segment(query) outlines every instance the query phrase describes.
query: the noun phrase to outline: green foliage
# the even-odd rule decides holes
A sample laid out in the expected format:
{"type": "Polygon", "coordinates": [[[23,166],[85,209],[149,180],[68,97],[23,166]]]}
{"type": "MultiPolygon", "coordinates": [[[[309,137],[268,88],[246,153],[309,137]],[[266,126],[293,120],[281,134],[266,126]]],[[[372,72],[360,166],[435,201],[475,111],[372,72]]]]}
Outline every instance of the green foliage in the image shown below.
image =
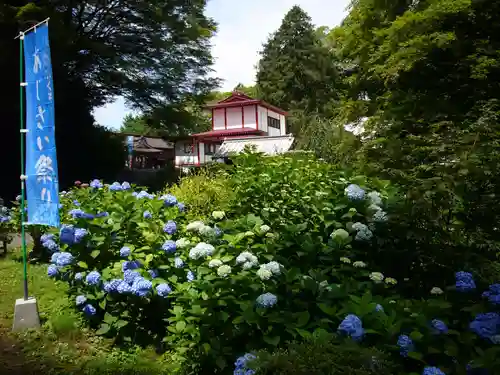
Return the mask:
{"type": "Polygon", "coordinates": [[[333,336],[328,334],[315,334],[305,340],[291,343],[271,353],[263,352],[256,353],[258,358],[254,363],[252,367],[256,368],[256,375],[339,375],[343,374],[356,375],[383,374],[394,374],[396,366],[389,361],[386,354],[374,348],[363,348],[352,343],[338,343],[333,336]]]}
{"type": "MultiPolygon", "coordinates": [[[[298,6],[294,6],[285,16],[279,29],[272,35],[264,46],[258,66],[257,79],[257,89],[261,98],[266,101],[281,108],[288,110],[296,109],[307,112],[331,113],[331,106],[337,97],[335,91],[337,79],[337,71],[331,55],[321,42],[312,24],[309,16],[298,6]]],[[[298,129],[293,128],[291,133],[298,134],[298,129]]]]}
{"type": "Polygon", "coordinates": [[[231,206],[234,201],[234,191],[228,174],[221,171],[212,171],[205,169],[198,169],[195,173],[182,178],[179,184],[167,189],[172,194],[187,205],[189,209],[187,213],[188,217],[192,219],[201,219],[210,215],[214,207],[221,210],[225,210],[231,206]]]}
{"type": "Polygon", "coordinates": [[[147,120],[144,116],[138,115],[127,114],[123,119],[123,123],[120,129],[120,132],[125,133],[129,133],[141,135],[158,136],[158,132],[151,128],[147,121],[147,120]]]}

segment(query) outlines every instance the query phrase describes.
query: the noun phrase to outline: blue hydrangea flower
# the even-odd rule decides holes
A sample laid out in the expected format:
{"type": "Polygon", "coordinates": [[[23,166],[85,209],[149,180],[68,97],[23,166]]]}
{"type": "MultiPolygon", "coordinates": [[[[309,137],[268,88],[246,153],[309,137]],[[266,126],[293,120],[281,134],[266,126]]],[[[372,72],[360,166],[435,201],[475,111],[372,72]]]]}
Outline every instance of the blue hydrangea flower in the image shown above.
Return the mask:
{"type": "Polygon", "coordinates": [[[131,189],[131,186],[129,182],[125,181],[124,181],[121,186],[122,188],[122,190],[127,190],[131,189]]]}
{"type": "Polygon", "coordinates": [[[170,235],[174,234],[177,230],[177,226],[175,222],[171,220],[164,225],[163,230],[166,233],[170,235]]]}
{"type": "Polygon", "coordinates": [[[488,298],[489,302],[495,305],[500,305],[500,284],[493,284],[489,286],[489,290],[484,292],[482,295],[483,297],[488,298]]]}
{"type": "Polygon", "coordinates": [[[471,273],[460,271],[455,274],[456,282],[456,289],[461,292],[466,292],[471,291],[476,289],[476,285],[473,279],[473,277],[471,273]]]}
{"type": "Polygon", "coordinates": [[[58,272],[58,270],[56,266],[55,265],[51,265],[48,267],[47,274],[49,277],[53,277],[57,276],[58,272]]]}
{"type": "Polygon", "coordinates": [[[140,277],[135,279],[132,285],[132,292],[136,295],[140,297],[144,297],[145,296],[150,292],[152,288],[152,283],[148,280],[143,279],[145,278],[140,277]]]}
{"type": "Polygon", "coordinates": [[[128,270],[133,270],[139,268],[140,268],[140,263],[137,261],[126,261],[122,263],[122,272],[124,272],[128,270]]]}
{"type": "Polygon", "coordinates": [[[196,277],[194,273],[190,270],[187,273],[187,280],[190,282],[194,281],[196,277]]]}
{"type": "Polygon", "coordinates": [[[87,284],[94,286],[98,285],[100,283],[101,277],[100,273],[96,271],[92,271],[86,276],[86,280],[87,284]]]}
{"type": "Polygon", "coordinates": [[[103,187],[103,185],[100,180],[96,179],[94,179],[94,180],[90,182],[90,187],[94,188],[95,189],[99,189],[103,187]]]}
{"type": "Polygon", "coordinates": [[[94,316],[96,314],[96,310],[91,304],[87,304],[83,309],[83,311],[86,315],[90,316],[94,316]]]}
{"type": "Polygon", "coordinates": [[[176,257],[174,261],[175,267],[178,268],[182,268],[184,266],[184,262],[180,257],[176,257]]]}
{"type": "Polygon", "coordinates": [[[158,270],[152,269],[148,270],[149,275],[153,278],[153,279],[158,277],[159,275],[158,270]]]}
{"type": "Polygon", "coordinates": [[[164,202],[165,206],[172,207],[170,206],[175,206],[177,203],[177,199],[175,196],[168,194],[162,197],[164,202]]]}
{"type": "Polygon", "coordinates": [[[440,320],[436,319],[435,319],[431,321],[431,325],[434,333],[437,334],[444,334],[448,333],[448,328],[444,322],[440,320]]]}
{"type": "Polygon", "coordinates": [[[63,225],[60,231],[60,242],[64,244],[71,245],[73,245],[75,240],[75,230],[73,226],[71,225],[63,225]]]}
{"type": "Polygon", "coordinates": [[[77,206],[78,207],[82,205],[77,201],[79,200],[73,200],[73,205],[77,206]]]}
{"type": "Polygon", "coordinates": [[[83,213],[81,216],[81,218],[89,220],[93,220],[96,216],[92,214],[88,213],[83,213]]]}
{"type": "Polygon", "coordinates": [[[223,233],[223,232],[219,227],[215,226],[214,228],[214,232],[216,237],[220,237],[223,233]]]}
{"type": "Polygon", "coordinates": [[[384,312],[384,309],[382,305],[378,304],[375,307],[375,311],[378,312],[384,312]]]}
{"type": "Polygon", "coordinates": [[[74,237],[74,242],[76,243],[80,243],[84,237],[88,234],[88,231],[86,229],[82,228],[75,228],[74,237]]]}
{"type": "Polygon", "coordinates": [[[446,375],[445,373],[438,368],[436,367],[425,367],[423,371],[422,375],[446,375]]]}
{"type": "Polygon", "coordinates": [[[274,294],[270,293],[266,293],[259,296],[258,296],[256,300],[256,304],[258,307],[265,308],[269,308],[274,306],[277,302],[277,298],[274,294]]]}
{"type": "Polygon", "coordinates": [[[413,352],[414,350],[414,345],[413,341],[409,336],[405,335],[400,335],[397,342],[397,345],[400,349],[400,355],[404,357],[407,357],[409,352],[413,352]]]}
{"type": "Polygon", "coordinates": [[[87,299],[85,296],[81,295],[80,295],[76,297],[75,301],[77,306],[82,306],[80,305],[86,304],[84,303],[88,300],[87,299]]]}
{"type": "Polygon", "coordinates": [[[132,292],[132,290],[130,286],[126,281],[122,281],[117,287],[117,292],[120,294],[124,294],[132,292]]]}
{"type": "Polygon", "coordinates": [[[97,218],[108,217],[109,215],[109,213],[107,212],[102,212],[98,213],[94,216],[97,218]]]}
{"type": "Polygon", "coordinates": [[[360,341],[364,335],[364,330],[362,326],[362,322],[359,317],[353,314],[349,314],[343,320],[338,327],[338,332],[351,338],[356,341],[360,341]]]}
{"type": "Polygon", "coordinates": [[[118,287],[123,280],[118,279],[114,279],[110,281],[105,283],[103,287],[104,290],[108,293],[116,292],[118,287]]]}
{"type": "Polygon", "coordinates": [[[172,290],[170,286],[168,284],[164,283],[160,284],[156,287],[157,294],[161,297],[166,297],[170,294],[172,290]]]}
{"type": "Polygon", "coordinates": [[[125,246],[120,249],[120,256],[122,257],[126,257],[130,256],[131,252],[131,249],[129,247],[125,246]]]}
{"type": "Polygon", "coordinates": [[[345,193],[350,201],[359,201],[364,199],[365,197],[365,192],[362,188],[355,184],[351,184],[345,189],[345,193]]]}
{"type": "Polygon", "coordinates": [[[50,262],[53,264],[56,264],[57,263],[57,259],[60,253],[58,252],[56,252],[52,254],[50,262]]]}
{"type": "Polygon", "coordinates": [[[73,255],[71,253],[65,252],[61,252],[57,257],[56,261],[56,265],[60,267],[68,266],[69,265],[73,263],[74,259],[73,255]]]}
{"type": "Polygon", "coordinates": [[[82,217],[84,213],[84,211],[80,209],[73,209],[68,212],[69,215],[76,219],[82,217]]]}
{"type": "Polygon", "coordinates": [[[252,361],[252,360],[256,359],[256,355],[249,353],[248,353],[243,356],[240,357],[236,360],[235,365],[234,375],[254,375],[255,371],[251,369],[248,368],[248,362],[252,361]]]}
{"type": "Polygon", "coordinates": [[[75,281],[81,281],[83,278],[83,274],[79,272],[77,273],[76,273],[74,277],[75,281]]]}
{"type": "Polygon", "coordinates": [[[144,211],[143,216],[145,219],[149,219],[152,218],[152,215],[150,211],[144,211]]]}
{"type": "Polygon", "coordinates": [[[115,182],[109,186],[109,190],[112,191],[120,191],[122,190],[122,186],[119,182],[115,182]]]}
{"type": "Polygon", "coordinates": [[[491,312],[493,313],[486,313],[478,314],[475,318],[470,324],[469,327],[471,331],[475,333],[479,336],[484,339],[490,339],[499,333],[500,323],[500,314],[491,312]]]}
{"type": "Polygon", "coordinates": [[[132,284],[135,280],[137,278],[141,277],[139,273],[139,272],[131,270],[126,270],[124,273],[124,279],[128,284],[132,284]]]}
{"type": "Polygon", "coordinates": [[[185,210],[185,204],[181,202],[177,203],[177,205],[179,212],[184,212],[185,210]]]}
{"type": "Polygon", "coordinates": [[[146,198],[148,199],[152,199],[155,197],[152,195],[145,191],[140,191],[136,196],[137,199],[142,199],[146,198]]]}
{"type": "Polygon", "coordinates": [[[132,194],[131,195],[137,198],[138,194],[137,192],[132,192],[132,194]]]}
{"type": "Polygon", "coordinates": [[[54,240],[54,235],[52,234],[43,234],[40,239],[41,243],[43,244],[43,243],[48,241],[50,240],[54,240]]]}
{"type": "Polygon", "coordinates": [[[175,241],[171,240],[166,240],[164,244],[162,245],[162,249],[167,253],[175,253],[176,249],[176,245],[175,241]]]}
{"type": "Polygon", "coordinates": [[[59,246],[54,240],[50,239],[43,242],[42,241],[42,246],[46,248],[52,252],[55,252],[59,250],[59,246]]]}

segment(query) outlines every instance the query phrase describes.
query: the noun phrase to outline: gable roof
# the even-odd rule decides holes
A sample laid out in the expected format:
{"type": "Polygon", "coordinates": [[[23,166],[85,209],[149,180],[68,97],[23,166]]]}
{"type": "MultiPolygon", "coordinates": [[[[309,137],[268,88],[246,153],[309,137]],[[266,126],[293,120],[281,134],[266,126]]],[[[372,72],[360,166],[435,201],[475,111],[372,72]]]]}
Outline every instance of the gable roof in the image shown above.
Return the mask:
{"type": "Polygon", "coordinates": [[[237,91],[233,91],[230,96],[217,102],[213,103],[207,103],[204,108],[211,109],[246,106],[249,105],[259,105],[270,110],[275,112],[286,116],[287,112],[280,108],[274,106],[264,101],[259,99],[255,99],[241,92],[237,91]]]}

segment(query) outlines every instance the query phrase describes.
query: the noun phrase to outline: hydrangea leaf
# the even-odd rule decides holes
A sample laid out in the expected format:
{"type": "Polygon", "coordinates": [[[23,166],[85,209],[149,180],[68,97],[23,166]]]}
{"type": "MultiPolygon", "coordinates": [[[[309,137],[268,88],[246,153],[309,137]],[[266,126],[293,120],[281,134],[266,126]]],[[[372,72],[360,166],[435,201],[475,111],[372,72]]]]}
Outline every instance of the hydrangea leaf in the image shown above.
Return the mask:
{"type": "Polygon", "coordinates": [[[111,328],[109,324],[105,323],[101,324],[99,329],[96,331],[96,335],[104,335],[109,332],[111,328]]]}

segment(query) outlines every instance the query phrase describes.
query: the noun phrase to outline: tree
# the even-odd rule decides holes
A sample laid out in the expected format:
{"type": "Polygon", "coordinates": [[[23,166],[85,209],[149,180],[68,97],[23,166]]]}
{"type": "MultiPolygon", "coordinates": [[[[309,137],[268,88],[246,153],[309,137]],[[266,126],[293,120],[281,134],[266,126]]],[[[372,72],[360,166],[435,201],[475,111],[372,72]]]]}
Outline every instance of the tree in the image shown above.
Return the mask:
{"type": "Polygon", "coordinates": [[[141,135],[151,135],[153,136],[157,134],[157,131],[148,125],[147,118],[143,115],[136,115],[128,114],[123,118],[123,123],[120,129],[120,132],[125,133],[131,133],[141,135]]]}
{"type": "MultiPolygon", "coordinates": [[[[330,36],[343,61],[352,67],[348,80],[350,87],[342,107],[343,117],[370,117],[365,126],[367,139],[361,150],[359,168],[373,175],[390,179],[401,187],[403,200],[400,215],[388,238],[393,238],[392,247],[411,249],[403,254],[407,259],[397,258],[397,250],[388,257],[403,271],[405,261],[415,274],[419,264],[427,264],[426,275],[438,275],[445,269],[460,267],[482,268],[480,275],[487,278],[500,241],[497,227],[490,225],[499,221],[500,206],[495,198],[500,194],[500,156],[498,152],[500,108],[498,101],[500,90],[500,24],[494,16],[500,11],[500,1],[443,0],[414,2],[403,0],[354,0],[349,15],[341,27],[331,31],[330,36]]],[[[379,245],[381,249],[390,247],[387,243],[379,245]]]]}
{"type": "MultiPolygon", "coordinates": [[[[176,128],[182,126],[186,105],[200,104],[203,97],[217,84],[217,79],[206,78],[212,62],[209,45],[215,26],[214,22],[203,14],[206,0],[148,1],[122,0],[97,1],[55,0],[36,2],[5,0],[0,5],[0,45],[2,52],[0,67],[4,72],[18,72],[19,41],[12,38],[19,32],[50,16],[50,36],[53,67],[56,120],[56,139],[58,150],[60,184],[62,188],[76,179],[82,180],[103,175],[96,175],[97,166],[110,166],[109,176],[114,166],[123,164],[114,161],[113,147],[102,147],[102,142],[107,140],[117,145],[106,133],[94,127],[92,110],[120,95],[126,98],[129,105],[146,113],[169,113],[169,119],[177,116],[176,128]],[[96,149],[110,150],[110,154],[94,153],[96,149]]],[[[4,102],[2,137],[10,141],[0,150],[0,156],[5,161],[10,156],[19,154],[18,142],[10,142],[19,138],[19,106],[17,95],[7,95],[4,102]]],[[[10,164],[3,167],[5,182],[1,187],[0,195],[14,198],[19,192],[19,165],[10,164]]],[[[4,91],[15,93],[19,90],[19,80],[16,74],[5,74],[3,83],[4,91]]]]}
{"type": "Polygon", "coordinates": [[[286,110],[300,110],[308,113],[331,114],[332,104],[337,98],[335,90],[337,79],[337,74],[333,58],[321,41],[318,33],[312,25],[310,17],[298,6],[294,6],[285,16],[280,27],[269,39],[262,50],[257,73],[257,89],[261,98],[270,103],[286,110]]]}

